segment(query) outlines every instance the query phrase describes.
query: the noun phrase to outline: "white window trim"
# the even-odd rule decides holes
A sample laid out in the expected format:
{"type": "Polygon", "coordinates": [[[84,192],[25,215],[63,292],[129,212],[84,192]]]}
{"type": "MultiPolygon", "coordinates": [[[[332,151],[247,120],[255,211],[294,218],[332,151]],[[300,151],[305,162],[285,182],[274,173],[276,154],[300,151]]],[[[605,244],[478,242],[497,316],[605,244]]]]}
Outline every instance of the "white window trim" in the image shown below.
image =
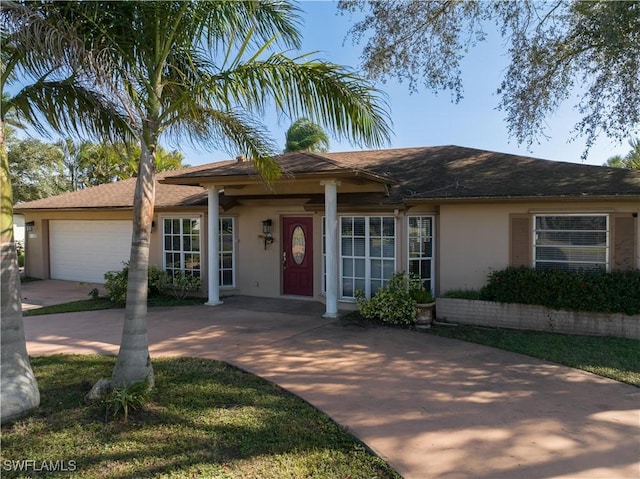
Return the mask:
{"type": "MultiPolygon", "coordinates": [[[[196,219],[200,221],[200,247],[199,251],[200,257],[200,278],[204,278],[206,273],[206,259],[203,246],[204,232],[202,227],[203,223],[203,216],[199,215],[165,214],[167,215],[159,215],[158,220],[161,225],[161,240],[162,262],[162,268],[165,272],[167,268],[166,259],[167,250],[165,248],[165,230],[164,221],[168,219],[171,220],[192,220],[196,219]]],[[[181,245],[181,254],[185,254],[181,245]]],[[[184,268],[180,270],[184,272],[184,268]]]]}
{"type": "MultiPolygon", "coordinates": [[[[339,246],[338,250],[339,270],[339,283],[338,287],[339,299],[343,301],[354,302],[356,297],[350,296],[346,296],[342,295],[343,273],[342,234],[341,224],[342,218],[357,218],[361,217],[366,219],[365,236],[365,264],[365,297],[371,298],[371,260],[368,228],[370,218],[392,218],[394,222],[394,244],[393,267],[393,272],[397,271],[398,239],[398,220],[394,215],[376,214],[357,214],[344,214],[338,216],[338,237],[339,246]]],[[[383,259],[389,260],[392,258],[384,258],[383,259]]],[[[353,259],[353,256],[348,257],[353,259]]]]}
{"type": "MultiPolygon", "coordinates": [[[[200,230],[200,275],[202,279],[206,278],[208,274],[207,269],[207,253],[205,232],[202,227],[203,223],[203,215],[190,215],[169,214],[159,215],[158,220],[161,225],[161,233],[162,269],[166,271],[166,253],[164,241],[165,240],[164,219],[177,219],[181,220],[186,219],[199,219],[201,227],[200,230]]],[[[232,285],[223,285],[220,280],[220,289],[232,289],[236,288],[236,284],[237,270],[236,266],[237,250],[237,221],[235,216],[223,216],[219,217],[219,224],[224,219],[231,219],[233,228],[232,239],[232,285]]],[[[222,244],[222,229],[219,227],[218,260],[220,260],[222,244]]],[[[219,270],[220,274],[223,271],[219,270]]]]}
{"type": "MultiPolygon", "coordinates": [[[[532,264],[532,268],[536,268],[537,260],[536,261],[537,235],[538,232],[536,228],[537,218],[542,217],[556,216],[575,217],[605,217],[605,223],[606,242],[605,247],[605,271],[609,272],[611,265],[611,247],[610,243],[611,239],[611,229],[610,216],[608,213],[596,212],[585,212],[583,213],[541,213],[532,215],[531,241],[532,249],[532,254],[531,258],[532,264]]],[[[602,264],[589,261],[571,261],[571,263],[594,264],[602,264]]]]}
{"type": "MultiPolygon", "coordinates": [[[[219,239],[218,246],[219,250],[218,255],[218,259],[219,261],[222,253],[222,229],[220,223],[224,220],[228,219],[232,221],[232,252],[231,250],[232,258],[232,285],[222,285],[222,278],[220,278],[219,285],[220,289],[232,289],[236,288],[236,248],[237,222],[235,216],[219,216],[219,223],[220,224],[219,231],[219,239]]],[[[220,273],[222,273],[222,269],[220,269],[220,273]]]]}
{"type": "MultiPolygon", "coordinates": [[[[327,218],[323,215],[321,218],[321,250],[322,264],[321,287],[321,294],[326,296],[326,228],[325,223],[327,218]]],[[[340,219],[338,216],[337,220],[340,225],[340,219]]]]}
{"type": "Polygon", "coordinates": [[[411,260],[424,259],[430,259],[431,261],[430,276],[431,292],[435,294],[435,267],[436,247],[435,224],[435,215],[426,214],[422,215],[411,215],[407,216],[406,225],[406,271],[410,271],[410,264],[411,260]],[[432,244],[431,253],[431,257],[410,258],[410,236],[409,231],[411,218],[431,218],[431,240],[432,244]]]}
{"type": "MultiPolygon", "coordinates": [[[[390,215],[381,215],[369,214],[367,215],[353,214],[338,215],[338,241],[339,245],[338,252],[338,263],[339,283],[338,287],[340,300],[346,302],[355,302],[355,298],[350,296],[343,296],[341,292],[342,290],[343,273],[342,248],[341,219],[344,217],[364,217],[369,218],[373,217],[382,218],[389,218],[393,217],[394,221],[394,272],[397,268],[398,240],[398,231],[399,223],[397,217],[390,215]]],[[[325,217],[323,215],[322,220],[322,283],[321,294],[326,295],[326,239],[326,232],[324,228],[325,217]]],[[[370,251],[368,240],[365,244],[365,257],[367,261],[365,261],[365,280],[367,277],[370,281],[370,251]]],[[[370,298],[370,282],[367,283],[365,295],[370,298]]]]}

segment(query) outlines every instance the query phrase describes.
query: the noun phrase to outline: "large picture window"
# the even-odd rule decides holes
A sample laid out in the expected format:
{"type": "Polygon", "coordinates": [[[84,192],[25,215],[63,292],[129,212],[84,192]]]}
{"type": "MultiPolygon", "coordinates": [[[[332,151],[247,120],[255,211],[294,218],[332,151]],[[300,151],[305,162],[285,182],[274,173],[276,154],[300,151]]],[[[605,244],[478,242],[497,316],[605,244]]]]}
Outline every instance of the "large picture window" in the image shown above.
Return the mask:
{"type": "Polygon", "coordinates": [[[609,270],[609,223],[607,215],[535,215],[534,220],[534,260],[536,269],[562,269],[574,271],[581,270],[609,270]]]}
{"type": "Polygon", "coordinates": [[[376,292],[385,284],[395,271],[396,241],[394,217],[353,217],[340,217],[340,297],[345,298],[354,298],[356,289],[363,291],[367,297],[371,297],[376,292]]]}
{"type": "Polygon", "coordinates": [[[408,219],[408,271],[413,274],[421,278],[423,286],[428,290],[433,290],[434,247],[433,224],[433,217],[429,216],[410,216],[408,219]]]}
{"type": "MultiPolygon", "coordinates": [[[[202,273],[201,260],[201,219],[197,217],[164,217],[163,222],[164,250],[164,269],[173,276],[179,271],[189,275],[200,277],[202,273]]],[[[219,283],[221,287],[235,287],[235,261],[234,218],[222,216],[219,220],[219,283]]]]}

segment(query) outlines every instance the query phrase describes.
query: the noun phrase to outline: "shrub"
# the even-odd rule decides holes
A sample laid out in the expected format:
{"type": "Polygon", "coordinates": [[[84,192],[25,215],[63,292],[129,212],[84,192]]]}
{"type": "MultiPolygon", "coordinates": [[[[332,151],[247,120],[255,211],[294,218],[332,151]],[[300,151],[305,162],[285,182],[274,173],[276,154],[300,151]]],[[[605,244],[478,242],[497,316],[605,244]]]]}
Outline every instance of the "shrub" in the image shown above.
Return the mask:
{"type": "Polygon", "coordinates": [[[126,303],[126,298],[128,278],[128,266],[126,266],[120,271],[112,271],[106,272],[104,276],[105,280],[105,289],[110,300],[115,303],[122,304],[126,303]]]}
{"type": "Polygon", "coordinates": [[[451,290],[442,295],[447,298],[451,298],[473,300],[479,300],[481,296],[480,291],[469,289],[460,289],[456,290],[451,290]]]}
{"type": "Polygon", "coordinates": [[[640,270],[607,272],[591,271],[572,272],[561,270],[537,270],[529,268],[508,268],[490,273],[487,285],[481,289],[480,299],[493,301],[541,305],[555,309],[563,309],[611,313],[618,312],[631,315],[640,313],[640,270]]]}
{"type": "Polygon", "coordinates": [[[409,293],[411,297],[415,300],[417,304],[427,304],[435,302],[435,298],[431,291],[427,289],[423,286],[422,281],[416,274],[410,274],[409,277],[409,293]]]}
{"type": "MultiPolygon", "coordinates": [[[[128,280],[128,263],[124,263],[124,268],[120,271],[112,271],[105,273],[105,288],[111,301],[118,304],[125,304],[126,300],[128,280]]],[[[159,285],[163,284],[164,278],[168,274],[153,265],[149,267],[148,276],[148,297],[157,296],[163,294],[163,288],[159,285]]]]}
{"type": "Polygon", "coordinates": [[[378,290],[370,300],[367,300],[363,292],[358,290],[355,294],[359,309],[361,315],[367,319],[372,320],[380,320],[385,323],[396,325],[410,325],[414,324],[417,313],[416,300],[411,296],[410,289],[410,279],[406,272],[398,272],[391,277],[384,287],[378,290]]]}
{"type": "Polygon", "coordinates": [[[184,299],[191,292],[197,292],[200,288],[202,283],[201,278],[189,274],[185,274],[181,271],[177,271],[172,279],[168,273],[157,279],[155,286],[162,290],[169,290],[176,299],[184,299]]]}

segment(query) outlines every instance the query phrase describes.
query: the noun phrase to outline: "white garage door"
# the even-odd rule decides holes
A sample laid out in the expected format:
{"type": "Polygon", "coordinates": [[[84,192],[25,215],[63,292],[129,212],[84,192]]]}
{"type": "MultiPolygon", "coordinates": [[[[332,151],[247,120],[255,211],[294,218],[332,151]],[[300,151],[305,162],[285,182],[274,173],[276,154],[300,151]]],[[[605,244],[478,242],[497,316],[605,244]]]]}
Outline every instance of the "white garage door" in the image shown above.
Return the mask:
{"type": "Polygon", "coordinates": [[[131,244],[132,222],[111,220],[99,221],[71,220],[51,220],[49,224],[50,259],[50,275],[52,279],[104,283],[104,273],[108,271],[114,271],[123,269],[123,263],[129,260],[131,244]]]}

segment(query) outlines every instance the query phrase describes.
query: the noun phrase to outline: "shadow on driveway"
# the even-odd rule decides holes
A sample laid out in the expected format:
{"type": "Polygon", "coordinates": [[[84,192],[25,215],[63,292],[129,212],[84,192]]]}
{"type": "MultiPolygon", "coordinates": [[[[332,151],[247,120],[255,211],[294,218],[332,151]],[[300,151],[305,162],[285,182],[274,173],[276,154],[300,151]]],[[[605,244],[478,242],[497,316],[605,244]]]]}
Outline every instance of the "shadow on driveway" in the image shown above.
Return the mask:
{"type": "MultiPolygon", "coordinates": [[[[148,309],[148,332],[152,356],[190,356],[224,360],[271,380],[315,405],[346,427],[407,478],[472,478],[477,479],[524,478],[637,479],[640,475],[640,389],[566,367],[480,345],[409,331],[378,327],[355,327],[322,318],[323,305],[311,302],[238,297],[225,299],[225,305],[148,309]]],[[[124,314],[121,309],[24,318],[29,354],[78,353],[117,354],[124,314]]]]}

